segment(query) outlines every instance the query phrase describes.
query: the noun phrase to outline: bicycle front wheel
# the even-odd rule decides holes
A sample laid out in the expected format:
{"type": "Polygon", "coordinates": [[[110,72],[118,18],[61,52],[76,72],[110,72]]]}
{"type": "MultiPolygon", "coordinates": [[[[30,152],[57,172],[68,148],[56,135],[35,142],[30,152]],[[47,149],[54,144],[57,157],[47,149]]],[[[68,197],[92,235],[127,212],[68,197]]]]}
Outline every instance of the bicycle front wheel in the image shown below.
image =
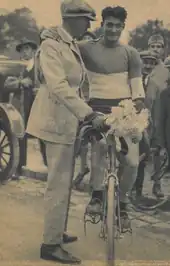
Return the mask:
{"type": "Polygon", "coordinates": [[[106,219],[107,237],[107,257],[108,265],[110,266],[114,266],[115,264],[115,216],[116,218],[115,209],[115,179],[113,175],[112,175],[108,178],[108,182],[107,199],[107,214],[106,219]]]}

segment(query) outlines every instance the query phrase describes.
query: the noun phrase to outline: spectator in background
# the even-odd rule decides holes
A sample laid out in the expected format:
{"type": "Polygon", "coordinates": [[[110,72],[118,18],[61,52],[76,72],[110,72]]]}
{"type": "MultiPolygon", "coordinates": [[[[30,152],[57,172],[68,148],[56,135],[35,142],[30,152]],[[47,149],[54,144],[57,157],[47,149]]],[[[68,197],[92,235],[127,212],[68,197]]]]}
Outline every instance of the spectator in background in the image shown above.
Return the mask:
{"type": "Polygon", "coordinates": [[[91,40],[96,39],[96,35],[92,32],[88,31],[83,35],[82,40],[87,40],[87,41],[91,40]]]}
{"type": "Polygon", "coordinates": [[[168,71],[165,66],[163,62],[165,53],[165,43],[164,39],[161,35],[157,34],[155,34],[150,37],[148,41],[148,49],[158,58],[157,63],[150,76],[152,77],[152,78],[159,88],[161,90],[165,89],[167,86],[167,81],[169,77],[169,75],[168,71]]]}
{"type": "MultiPolygon", "coordinates": [[[[146,93],[146,107],[150,110],[151,114],[152,122],[151,147],[155,148],[158,144],[158,138],[159,140],[158,132],[160,112],[160,95],[163,90],[167,88],[167,84],[169,77],[169,73],[164,64],[163,61],[164,56],[165,52],[165,43],[163,38],[161,35],[155,34],[150,37],[148,41],[148,45],[149,49],[157,58],[157,63],[156,65],[149,76],[146,93]]],[[[164,195],[161,188],[161,183],[159,179],[159,175],[154,175],[153,186],[152,191],[155,196],[160,198],[164,196],[164,195]]],[[[154,155],[154,166],[155,172],[159,172],[160,166],[160,157],[158,153],[154,155]]]]}
{"type": "MultiPolygon", "coordinates": [[[[142,70],[142,74],[143,86],[146,94],[147,96],[147,88],[150,75],[157,63],[157,57],[150,51],[142,51],[140,54],[143,65],[142,70]]],[[[142,160],[139,164],[137,178],[133,188],[133,191],[137,192],[136,193],[136,198],[139,199],[142,195],[143,186],[145,170],[146,162],[146,160],[142,160]]],[[[148,151],[150,144],[149,138],[145,134],[143,137],[143,138],[139,144],[139,152],[141,156],[144,153],[148,152],[148,151]]],[[[150,137],[151,133],[151,132],[148,132],[150,137]]],[[[151,129],[152,125],[148,128],[151,129]]]]}
{"type": "Polygon", "coordinates": [[[140,54],[140,55],[142,62],[143,65],[142,70],[142,75],[143,85],[146,93],[147,87],[149,76],[156,65],[158,60],[157,61],[157,57],[153,54],[153,52],[146,50],[148,51],[142,51],[140,54]]]}
{"type": "MultiPolygon", "coordinates": [[[[170,100],[170,80],[168,80],[168,87],[161,97],[161,108],[160,106],[161,112],[161,122],[162,122],[160,126],[161,133],[163,146],[166,148],[168,155],[168,161],[167,172],[169,175],[170,171],[170,112],[169,108],[170,100]]],[[[170,74],[170,56],[169,56],[165,59],[164,63],[170,74]]]]}
{"type": "Polygon", "coordinates": [[[103,23],[102,21],[100,27],[95,29],[93,32],[95,35],[97,39],[101,37],[102,35],[103,37],[104,32],[103,27],[103,23]]]}
{"type": "MultiPolygon", "coordinates": [[[[26,127],[30,111],[34,98],[34,56],[37,48],[37,44],[31,40],[25,39],[23,39],[16,47],[16,51],[21,54],[20,55],[21,60],[26,61],[27,65],[23,70],[19,77],[15,77],[11,76],[7,78],[4,85],[5,91],[9,93],[10,95],[10,101],[18,111],[19,111],[23,118],[26,127]]],[[[19,163],[16,174],[17,175],[13,178],[18,178],[22,173],[22,167],[26,165],[27,157],[27,144],[28,134],[25,134],[24,138],[19,140],[20,152],[20,156],[19,163]]]]}

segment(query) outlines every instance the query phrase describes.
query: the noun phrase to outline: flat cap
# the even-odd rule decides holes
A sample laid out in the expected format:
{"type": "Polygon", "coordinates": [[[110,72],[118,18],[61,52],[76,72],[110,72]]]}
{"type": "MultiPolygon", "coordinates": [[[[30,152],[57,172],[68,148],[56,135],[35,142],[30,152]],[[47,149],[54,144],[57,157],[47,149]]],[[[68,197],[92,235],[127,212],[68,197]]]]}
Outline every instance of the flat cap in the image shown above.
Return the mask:
{"type": "Polygon", "coordinates": [[[36,50],[38,46],[35,42],[26,38],[23,38],[17,46],[16,44],[16,51],[19,52],[20,52],[23,46],[28,45],[32,47],[32,49],[36,50]]]}
{"type": "Polygon", "coordinates": [[[170,67],[170,56],[169,56],[165,59],[164,63],[166,67],[170,67]]]}
{"type": "Polygon", "coordinates": [[[146,51],[141,51],[140,54],[141,59],[149,58],[155,60],[159,59],[157,57],[157,56],[150,51],[148,50],[144,50],[146,51]]]}
{"type": "Polygon", "coordinates": [[[61,4],[60,10],[61,8],[61,14],[63,18],[76,17],[86,17],[90,20],[95,21],[96,19],[96,13],[94,9],[86,2],[82,0],[63,0],[61,4]]]}
{"type": "Polygon", "coordinates": [[[159,34],[154,34],[156,35],[153,35],[149,38],[148,43],[148,45],[151,45],[153,43],[159,43],[164,46],[165,43],[164,40],[163,36],[159,34]]]}

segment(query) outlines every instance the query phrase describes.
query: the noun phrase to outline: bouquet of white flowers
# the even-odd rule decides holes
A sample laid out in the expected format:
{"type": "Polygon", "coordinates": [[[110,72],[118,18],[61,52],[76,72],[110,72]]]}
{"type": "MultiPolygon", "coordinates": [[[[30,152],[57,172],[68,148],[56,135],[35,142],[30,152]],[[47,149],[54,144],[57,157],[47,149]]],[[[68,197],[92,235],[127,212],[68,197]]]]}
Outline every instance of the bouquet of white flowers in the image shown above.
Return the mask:
{"type": "Polygon", "coordinates": [[[110,126],[110,128],[109,133],[113,133],[116,137],[129,137],[134,139],[134,137],[138,143],[141,140],[143,131],[148,127],[149,121],[149,113],[147,109],[143,109],[140,113],[138,113],[132,100],[122,100],[119,104],[119,106],[115,107],[112,108],[112,113],[106,116],[106,124],[110,126]]]}

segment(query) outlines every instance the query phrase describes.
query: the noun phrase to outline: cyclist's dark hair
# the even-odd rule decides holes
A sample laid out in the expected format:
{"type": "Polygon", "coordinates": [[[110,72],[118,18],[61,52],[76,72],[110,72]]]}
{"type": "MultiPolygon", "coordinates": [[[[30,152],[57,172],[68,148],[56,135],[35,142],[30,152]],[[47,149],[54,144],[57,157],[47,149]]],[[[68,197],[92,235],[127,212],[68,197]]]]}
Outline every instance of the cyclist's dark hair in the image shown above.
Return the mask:
{"type": "Polygon", "coordinates": [[[127,13],[126,9],[120,6],[113,7],[109,6],[105,8],[102,11],[102,18],[103,22],[107,17],[113,17],[121,20],[121,22],[125,23],[127,17],[127,13]]]}

